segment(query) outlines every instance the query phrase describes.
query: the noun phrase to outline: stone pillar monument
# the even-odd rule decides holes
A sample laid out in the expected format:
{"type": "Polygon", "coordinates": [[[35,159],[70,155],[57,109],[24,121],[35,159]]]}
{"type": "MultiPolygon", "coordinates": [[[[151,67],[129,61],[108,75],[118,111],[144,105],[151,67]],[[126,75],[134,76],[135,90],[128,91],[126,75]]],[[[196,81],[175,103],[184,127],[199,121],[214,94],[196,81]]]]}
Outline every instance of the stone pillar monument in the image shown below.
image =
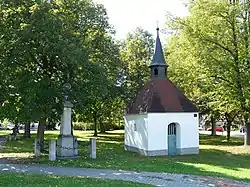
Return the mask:
{"type": "Polygon", "coordinates": [[[74,139],[72,134],[71,133],[71,115],[73,104],[69,101],[66,100],[64,103],[64,108],[61,121],[60,131],[60,135],[58,136],[58,140],[57,153],[59,158],[62,157],[74,157],[74,139]]]}

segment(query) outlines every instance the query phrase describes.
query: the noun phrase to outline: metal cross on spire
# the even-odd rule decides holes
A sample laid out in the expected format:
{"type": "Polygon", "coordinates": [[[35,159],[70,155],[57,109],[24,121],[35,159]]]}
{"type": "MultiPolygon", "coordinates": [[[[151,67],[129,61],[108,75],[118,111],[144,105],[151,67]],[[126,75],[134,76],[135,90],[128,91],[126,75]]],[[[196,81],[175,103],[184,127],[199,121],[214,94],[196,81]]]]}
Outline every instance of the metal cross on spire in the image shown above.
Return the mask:
{"type": "Polygon", "coordinates": [[[159,21],[157,19],[157,29],[156,27],[157,33],[157,37],[159,37],[159,21]]]}

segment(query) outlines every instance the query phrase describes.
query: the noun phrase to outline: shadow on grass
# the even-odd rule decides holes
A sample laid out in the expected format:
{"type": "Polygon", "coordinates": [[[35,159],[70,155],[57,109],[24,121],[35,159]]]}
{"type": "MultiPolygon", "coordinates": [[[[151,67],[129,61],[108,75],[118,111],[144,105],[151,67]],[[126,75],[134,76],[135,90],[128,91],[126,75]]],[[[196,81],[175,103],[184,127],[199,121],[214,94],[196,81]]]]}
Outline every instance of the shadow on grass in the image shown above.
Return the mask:
{"type": "MultiPolygon", "coordinates": [[[[38,158],[25,158],[19,161],[21,162],[34,163],[41,163],[53,165],[94,168],[118,169],[140,171],[151,171],[160,172],[179,173],[221,177],[232,178],[239,180],[244,180],[250,182],[250,161],[249,163],[250,153],[241,154],[241,153],[234,154],[234,151],[229,151],[232,147],[238,148],[242,146],[243,140],[239,138],[232,138],[232,142],[225,142],[225,137],[217,136],[213,137],[206,135],[200,135],[200,144],[206,146],[210,147],[206,149],[202,148],[199,155],[168,156],[152,157],[146,157],[138,154],[125,151],[123,143],[124,137],[123,133],[106,133],[104,134],[100,134],[97,138],[97,159],[92,161],[89,157],[89,150],[88,141],[79,141],[79,159],[62,160],[54,162],[48,161],[48,155],[44,154],[38,158]],[[227,150],[221,150],[222,147],[227,150]]],[[[8,142],[6,144],[6,152],[14,152],[18,153],[26,151],[32,153],[33,151],[33,139],[27,139],[21,138],[20,140],[8,142]]],[[[54,134],[47,134],[45,139],[54,139],[58,136],[54,134]]],[[[80,138],[84,139],[92,137],[88,132],[80,138]]]]}
{"type": "MultiPolygon", "coordinates": [[[[86,167],[95,167],[104,168],[102,167],[110,168],[143,171],[149,171],[192,174],[212,176],[217,176],[242,180],[250,181],[250,163],[249,161],[250,153],[246,153],[242,154],[238,153],[234,155],[232,151],[221,150],[220,147],[221,146],[241,147],[243,150],[243,147],[234,145],[242,145],[242,140],[237,138],[233,138],[231,142],[223,142],[224,138],[218,137],[211,137],[201,136],[201,144],[206,145],[216,145],[209,149],[200,149],[200,155],[165,156],[157,157],[146,157],[138,155],[139,154],[124,151],[124,145],[115,143],[99,142],[97,145],[97,152],[98,158],[95,162],[89,159],[84,160],[86,167]]],[[[123,137],[118,138],[114,137],[101,136],[102,140],[119,142],[122,141],[123,137]]],[[[82,154],[87,154],[87,152],[82,152],[82,154]]]]}
{"type": "MultiPolygon", "coordinates": [[[[200,155],[167,156],[151,157],[147,157],[139,155],[138,154],[124,151],[124,148],[122,144],[106,143],[101,142],[97,144],[97,159],[92,161],[89,157],[88,147],[82,147],[79,151],[80,157],[75,160],[66,160],[58,162],[49,162],[49,164],[54,165],[74,166],[75,167],[91,168],[120,169],[124,170],[143,171],[157,172],[176,173],[189,174],[205,176],[213,176],[236,179],[237,180],[242,180],[250,182],[250,175],[241,169],[249,169],[249,162],[248,160],[249,156],[236,155],[226,156],[227,152],[225,151],[220,151],[216,149],[206,150],[201,149],[200,155]]],[[[43,160],[39,159],[39,163],[48,163],[47,159],[43,160]]]]}
{"type": "MultiPolygon", "coordinates": [[[[124,136],[111,136],[109,133],[109,136],[101,134],[96,137],[98,142],[98,140],[101,141],[99,140],[106,142],[104,141],[117,143],[121,144],[119,143],[123,143],[124,139],[124,136]]],[[[93,136],[85,136],[89,138],[93,136]]]]}
{"type": "Polygon", "coordinates": [[[16,153],[29,152],[33,151],[33,143],[34,143],[33,139],[29,138],[31,139],[26,139],[22,137],[21,137],[16,140],[7,141],[4,146],[4,152],[7,153],[16,153]]]}
{"type": "Polygon", "coordinates": [[[124,136],[124,133],[120,132],[115,132],[109,131],[111,132],[100,132],[99,135],[115,135],[124,136]]]}
{"type": "Polygon", "coordinates": [[[244,139],[240,138],[231,137],[231,140],[229,141],[230,142],[226,141],[226,137],[225,136],[221,136],[217,135],[216,136],[204,135],[200,135],[200,145],[213,145],[230,146],[239,146],[244,144],[243,140],[244,139]]]}

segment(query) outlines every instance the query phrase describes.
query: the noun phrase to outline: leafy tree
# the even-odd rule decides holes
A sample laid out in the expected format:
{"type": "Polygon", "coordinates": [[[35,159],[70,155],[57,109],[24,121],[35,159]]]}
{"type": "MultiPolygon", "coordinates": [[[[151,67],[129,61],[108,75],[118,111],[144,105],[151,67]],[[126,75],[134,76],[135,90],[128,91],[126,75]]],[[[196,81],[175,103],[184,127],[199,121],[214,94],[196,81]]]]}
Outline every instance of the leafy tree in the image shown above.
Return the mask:
{"type": "Polygon", "coordinates": [[[95,4],[89,0],[82,0],[78,1],[72,0],[67,1],[61,0],[55,0],[51,2],[41,0],[41,1],[26,0],[14,1],[4,0],[0,2],[0,11],[2,22],[0,29],[2,37],[0,41],[1,49],[0,66],[5,67],[1,73],[10,75],[1,81],[4,83],[0,88],[6,91],[9,94],[1,95],[1,102],[5,109],[3,116],[12,119],[18,118],[18,121],[31,121],[39,119],[38,136],[42,144],[43,140],[44,124],[49,120],[53,120],[61,115],[64,92],[63,89],[63,83],[69,82],[72,86],[69,97],[78,110],[88,102],[86,98],[90,97],[93,93],[88,90],[98,90],[99,95],[107,86],[101,80],[107,76],[106,72],[115,74],[110,64],[115,63],[114,59],[109,57],[115,54],[110,51],[115,50],[111,36],[112,31],[108,23],[108,18],[105,10],[102,5],[95,4]]]}
{"type": "Polygon", "coordinates": [[[215,104],[211,105],[214,97],[212,92],[209,92],[214,89],[214,79],[208,76],[209,70],[202,65],[202,59],[199,55],[201,52],[200,48],[198,45],[198,41],[190,37],[189,30],[183,27],[185,20],[175,18],[174,23],[172,19],[169,23],[170,28],[177,30],[176,34],[172,36],[169,40],[167,45],[165,54],[168,54],[166,58],[169,65],[168,71],[168,75],[171,80],[184,92],[186,96],[194,102],[199,108],[201,115],[206,116],[206,120],[210,122],[212,126],[212,135],[216,135],[215,126],[216,121],[220,116],[218,110],[214,106],[215,104]]]}
{"type": "MultiPolygon", "coordinates": [[[[185,19],[175,19],[175,23],[173,24],[178,31],[176,36],[184,46],[178,53],[172,50],[174,59],[177,53],[184,54],[184,57],[182,57],[187,65],[194,64],[193,69],[188,71],[188,75],[184,75],[185,79],[183,86],[186,89],[192,89],[191,94],[195,90],[203,90],[201,88],[205,86],[208,92],[200,92],[198,99],[200,101],[202,97],[209,98],[205,104],[214,111],[219,111],[220,114],[233,114],[229,116],[235,116],[235,113],[241,112],[244,113],[248,128],[250,128],[248,124],[249,104],[249,77],[247,76],[249,73],[249,56],[248,52],[249,38],[249,21],[246,10],[249,10],[249,4],[244,4],[244,7],[238,2],[231,4],[225,0],[214,1],[198,0],[191,3],[190,10],[190,16],[185,19]],[[206,84],[198,84],[194,89],[192,85],[190,88],[189,80],[185,76],[195,75],[193,80],[196,82],[202,78],[201,82],[206,84]]],[[[248,141],[250,144],[250,135],[248,141]]]]}
{"type": "Polygon", "coordinates": [[[149,70],[148,66],[151,60],[153,54],[154,48],[154,40],[152,35],[147,31],[140,28],[136,28],[134,32],[128,34],[127,38],[125,40],[120,42],[121,49],[120,50],[121,58],[123,62],[124,67],[123,78],[126,78],[121,82],[126,83],[123,86],[125,90],[125,95],[126,103],[133,101],[137,95],[139,91],[144,85],[149,78],[149,70]]]}

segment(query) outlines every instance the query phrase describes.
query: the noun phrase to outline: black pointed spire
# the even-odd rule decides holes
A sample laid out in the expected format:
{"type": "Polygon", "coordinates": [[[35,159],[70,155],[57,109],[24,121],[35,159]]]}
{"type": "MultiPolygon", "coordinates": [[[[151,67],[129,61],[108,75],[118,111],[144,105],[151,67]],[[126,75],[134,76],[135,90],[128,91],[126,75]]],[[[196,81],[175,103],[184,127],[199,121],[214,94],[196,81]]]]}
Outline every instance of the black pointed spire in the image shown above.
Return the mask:
{"type": "Polygon", "coordinates": [[[159,35],[159,29],[157,26],[157,33],[156,42],[155,51],[151,65],[151,66],[154,65],[160,65],[167,66],[164,56],[162,48],[162,46],[159,35]]]}
{"type": "Polygon", "coordinates": [[[161,43],[159,35],[159,29],[157,26],[157,32],[156,43],[154,55],[151,63],[149,67],[151,68],[151,77],[154,78],[166,78],[167,73],[167,69],[168,65],[167,65],[165,60],[161,43]]]}

